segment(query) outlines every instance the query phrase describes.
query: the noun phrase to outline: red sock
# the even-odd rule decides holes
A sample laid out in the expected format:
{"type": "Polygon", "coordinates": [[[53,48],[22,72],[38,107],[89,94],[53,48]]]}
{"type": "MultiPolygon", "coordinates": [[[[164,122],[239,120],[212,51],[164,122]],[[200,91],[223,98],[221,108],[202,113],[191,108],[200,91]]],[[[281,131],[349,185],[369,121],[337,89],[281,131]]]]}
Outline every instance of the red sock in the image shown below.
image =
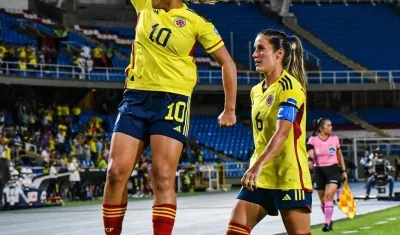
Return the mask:
{"type": "Polygon", "coordinates": [[[228,226],[228,231],[227,229],[226,235],[250,235],[251,231],[251,229],[243,225],[241,225],[237,223],[231,221],[228,226]]]}
{"type": "Polygon", "coordinates": [[[154,204],[152,213],[153,229],[153,235],[171,235],[172,233],[176,215],[176,205],[170,204],[161,204],[159,205],[155,205],[154,204]]]}
{"type": "Polygon", "coordinates": [[[108,235],[120,235],[122,231],[122,224],[125,214],[127,206],[127,203],[119,205],[117,205],[103,204],[103,219],[105,234],[108,235]]]}

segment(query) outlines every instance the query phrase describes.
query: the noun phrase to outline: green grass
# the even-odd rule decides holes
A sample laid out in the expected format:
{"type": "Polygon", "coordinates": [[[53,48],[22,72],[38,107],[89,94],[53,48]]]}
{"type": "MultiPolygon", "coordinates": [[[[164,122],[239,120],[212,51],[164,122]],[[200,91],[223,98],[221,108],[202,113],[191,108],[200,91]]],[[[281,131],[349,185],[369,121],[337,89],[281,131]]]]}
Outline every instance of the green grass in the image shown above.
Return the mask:
{"type": "Polygon", "coordinates": [[[392,208],[380,211],[357,216],[353,219],[342,219],[334,222],[333,230],[328,233],[322,232],[322,225],[313,226],[312,233],[314,235],[327,234],[331,235],[340,234],[351,234],[374,235],[400,235],[400,205],[392,208]],[[382,221],[387,221],[387,223],[381,224],[375,224],[382,221]],[[344,233],[347,231],[354,231],[357,230],[357,232],[353,233],[344,233]],[[370,227],[369,230],[365,228],[370,227]]]}

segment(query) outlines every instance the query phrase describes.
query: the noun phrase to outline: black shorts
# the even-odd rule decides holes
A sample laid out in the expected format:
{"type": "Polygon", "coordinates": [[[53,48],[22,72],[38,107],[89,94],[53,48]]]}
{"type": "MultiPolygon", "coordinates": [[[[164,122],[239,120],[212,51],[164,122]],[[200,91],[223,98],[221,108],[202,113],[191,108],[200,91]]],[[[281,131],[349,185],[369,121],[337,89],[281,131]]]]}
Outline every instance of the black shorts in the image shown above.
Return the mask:
{"type": "Polygon", "coordinates": [[[190,97],[181,95],[163,92],[145,91],[126,89],[124,93],[124,97],[118,108],[119,113],[114,128],[113,132],[120,132],[126,134],[142,141],[147,145],[149,142],[151,135],[163,135],[177,140],[185,144],[186,144],[189,131],[190,113],[190,97]]]}
{"type": "Polygon", "coordinates": [[[249,189],[242,188],[237,197],[237,199],[257,204],[264,208],[269,216],[277,216],[280,209],[285,209],[306,208],[311,214],[312,202],[312,192],[308,192],[301,189],[286,190],[274,189],[266,189],[258,188],[253,191],[247,190],[249,189]]]}
{"type": "Polygon", "coordinates": [[[316,167],[314,168],[313,179],[313,186],[315,190],[325,190],[326,185],[332,183],[337,184],[339,189],[341,185],[341,174],[340,169],[338,164],[334,165],[321,167],[316,167]]]}

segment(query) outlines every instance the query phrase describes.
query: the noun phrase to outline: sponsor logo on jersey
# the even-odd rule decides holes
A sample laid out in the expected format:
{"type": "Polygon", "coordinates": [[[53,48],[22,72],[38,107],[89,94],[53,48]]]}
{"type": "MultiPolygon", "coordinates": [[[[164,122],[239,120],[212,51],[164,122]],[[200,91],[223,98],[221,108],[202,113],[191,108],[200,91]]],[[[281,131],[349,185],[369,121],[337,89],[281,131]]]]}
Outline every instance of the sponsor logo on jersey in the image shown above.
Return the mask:
{"type": "Polygon", "coordinates": [[[182,18],[178,18],[176,19],[175,19],[174,23],[177,27],[181,28],[185,26],[186,24],[186,20],[182,18]]]}

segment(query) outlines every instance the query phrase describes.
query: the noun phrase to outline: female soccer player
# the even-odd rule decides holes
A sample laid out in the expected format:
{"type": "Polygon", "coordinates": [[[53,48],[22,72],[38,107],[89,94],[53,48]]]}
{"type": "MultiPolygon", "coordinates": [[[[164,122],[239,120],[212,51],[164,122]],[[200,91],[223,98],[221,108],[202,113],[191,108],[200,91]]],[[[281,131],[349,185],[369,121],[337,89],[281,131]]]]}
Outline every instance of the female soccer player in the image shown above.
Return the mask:
{"type": "Polygon", "coordinates": [[[325,224],[321,231],[327,232],[333,229],[332,226],[332,216],[334,209],[334,196],[340,186],[341,179],[347,180],[347,174],[344,159],[340,147],[339,140],[337,136],[332,135],[332,125],[330,120],[326,118],[319,118],[314,125],[314,133],[308,142],[308,153],[310,161],[314,161],[314,172],[313,177],[314,189],[318,190],[318,194],[321,202],[321,208],[325,216],[325,224]]]}
{"type": "Polygon", "coordinates": [[[255,150],[250,162],[250,167],[243,176],[241,182],[244,187],[238,195],[236,204],[233,209],[226,235],[239,235],[250,234],[251,230],[267,215],[277,216],[279,211],[288,234],[305,235],[310,234],[310,220],[312,187],[311,178],[308,167],[307,154],[305,142],[306,126],[306,79],[303,58],[303,50],[301,42],[295,35],[290,37],[281,31],[268,29],[259,33],[255,39],[253,56],[257,71],[264,74],[265,79],[251,89],[253,130],[255,150]]]}
{"type": "Polygon", "coordinates": [[[130,0],[137,11],[137,22],[135,39],[130,64],[126,71],[126,78],[124,97],[119,107],[119,112],[114,129],[111,143],[110,160],[108,167],[103,203],[103,217],[105,233],[109,235],[117,235],[121,234],[123,220],[127,206],[127,183],[132,171],[145,147],[149,144],[152,151],[152,166],[151,170],[154,199],[152,219],[153,223],[153,235],[168,235],[172,233],[176,212],[176,195],[174,190],[175,174],[181,153],[189,132],[190,98],[197,79],[197,71],[192,53],[196,42],[200,43],[222,67],[223,81],[225,93],[225,107],[218,119],[220,127],[228,127],[234,125],[236,121],[235,110],[237,85],[236,80],[236,66],[225,47],[220,35],[213,25],[192,11],[180,0],[130,0]]]}

